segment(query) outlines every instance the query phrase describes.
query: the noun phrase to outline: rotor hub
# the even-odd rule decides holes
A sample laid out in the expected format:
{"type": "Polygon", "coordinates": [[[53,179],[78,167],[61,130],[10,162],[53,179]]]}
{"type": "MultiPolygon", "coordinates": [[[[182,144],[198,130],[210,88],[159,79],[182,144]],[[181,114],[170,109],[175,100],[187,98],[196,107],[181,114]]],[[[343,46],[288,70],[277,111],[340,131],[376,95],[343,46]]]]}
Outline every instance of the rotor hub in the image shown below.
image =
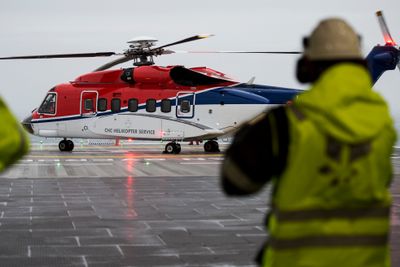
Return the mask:
{"type": "Polygon", "coordinates": [[[153,56],[157,54],[156,52],[151,49],[155,45],[158,40],[152,37],[144,36],[140,36],[142,37],[137,37],[132,39],[127,42],[129,44],[129,48],[128,49],[124,51],[125,56],[134,58],[133,59],[135,67],[136,66],[153,65],[154,63],[153,56]]]}

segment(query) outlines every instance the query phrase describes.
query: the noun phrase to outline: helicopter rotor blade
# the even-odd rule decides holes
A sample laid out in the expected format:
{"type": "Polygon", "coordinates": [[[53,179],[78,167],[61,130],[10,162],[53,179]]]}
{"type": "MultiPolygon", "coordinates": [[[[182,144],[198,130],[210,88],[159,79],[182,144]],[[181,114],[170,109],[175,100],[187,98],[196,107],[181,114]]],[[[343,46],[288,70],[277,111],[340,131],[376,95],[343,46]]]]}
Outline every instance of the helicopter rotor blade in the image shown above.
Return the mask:
{"type": "Polygon", "coordinates": [[[386,47],[387,46],[391,46],[396,48],[397,50],[398,55],[397,56],[397,66],[400,72],[400,52],[399,47],[396,43],[392,37],[390,33],[389,28],[387,25],[383,15],[383,13],[381,10],[376,12],[377,17],[379,22],[380,27],[384,37],[386,47]]]}
{"type": "Polygon", "coordinates": [[[161,54],[164,55],[172,54],[177,53],[176,51],[167,49],[163,49],[162,51],[161,49],[161,54]]]}
{"type": "Polygon", "coordinates": [[[386,45],[396,46],[396,42],[394,40],[391,35],[388,27],[384,18],[383,13],[382,11],[377,11],[376,13],[379,23],[381,30],[383,34],[386,45]]]}
{"type": "Polygon", "coordinates": [[[197,35],[186,38],[179,41],[178,41],[161,46],[153,49],[151,50],[156,50],[163,49],[163,48],[175,45],[184,43],[199,40],[214,36],[211,34],[199,34],[201,35],[197,35]]]}
{"type": "Polygon", "coordinates": [[[99,67],[95,70],[93,71],[102,71],[110,68],[116,65],[124,63],[133,59],[133,57],[131,56],[125,56],[118,58],[99,67]]]}
{"type": "Polygon", "coordinates": [[[116,53],[114,52],[97,52],[95,53],[81,53],[63,54],[59,54],[39,55],[22,56],[4,57],[0,57],[0,60],[4,60],[23,59],[43,59],[64,58],[75,58],[96,57],[106,57],[116,55],[116,53]]]}
{"type": "Polygon", "coordinates": [[[178,53],[192,53],[196,54],[197,53],[201,54],[205,53],[214,54],[302,54],[302,52],[296,51],[188,51],[176,50],[173,52],[178,53]]]}

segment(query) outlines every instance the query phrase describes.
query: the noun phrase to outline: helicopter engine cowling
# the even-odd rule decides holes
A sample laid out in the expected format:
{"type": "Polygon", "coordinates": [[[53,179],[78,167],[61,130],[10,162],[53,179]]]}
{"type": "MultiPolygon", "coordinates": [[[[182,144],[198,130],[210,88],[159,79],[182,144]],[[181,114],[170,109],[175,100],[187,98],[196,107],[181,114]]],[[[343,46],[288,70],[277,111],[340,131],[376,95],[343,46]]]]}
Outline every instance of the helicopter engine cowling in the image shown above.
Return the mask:
{"type": "Polygon", "coordinates": [[[156,66],[142,66],[140,67],[134,68],[132,69],[133,75],[133,81],[137,84],[165,84],[171,81],[169,74],[171,68],[156,66]]]}

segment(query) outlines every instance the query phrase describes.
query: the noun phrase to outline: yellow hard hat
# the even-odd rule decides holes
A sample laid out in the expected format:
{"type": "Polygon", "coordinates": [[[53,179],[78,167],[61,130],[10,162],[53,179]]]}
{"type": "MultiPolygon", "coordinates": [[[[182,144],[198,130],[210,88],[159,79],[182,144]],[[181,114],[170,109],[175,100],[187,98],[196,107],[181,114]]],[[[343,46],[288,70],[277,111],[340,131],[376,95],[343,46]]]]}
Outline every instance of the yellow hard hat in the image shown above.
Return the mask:
{"type": "Polygon", "coordinates": [[[362,57],[360,39],[351,26],[341,19],[335,18],[322,20],[314,30],[309,38],[305,38],[304,43],[305,48],[304,55],[306,57],[310,60],[320,60],[361,59],[362,57]]]}

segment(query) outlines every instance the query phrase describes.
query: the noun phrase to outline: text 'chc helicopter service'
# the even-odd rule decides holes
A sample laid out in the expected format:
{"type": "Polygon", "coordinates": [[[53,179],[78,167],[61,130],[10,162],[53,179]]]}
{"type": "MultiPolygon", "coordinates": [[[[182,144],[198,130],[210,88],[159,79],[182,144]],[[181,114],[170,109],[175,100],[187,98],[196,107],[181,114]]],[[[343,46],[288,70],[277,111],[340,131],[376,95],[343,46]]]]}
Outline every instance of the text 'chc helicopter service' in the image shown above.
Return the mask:
{"type": "MultiPolygon", "coordinates": [[[[269,108],[287,103],[297,95],[301,90],[238,82],[218,71],[205,67],[186,68],[182,66],[169,66],[163,67],[154,65],[153,57],[176,52],[164,48],[208,37],[210,35],[198,35],[154,48],[156,40],[150,37],[138,38],[129,41],[129,48],[122,54],[111,52],[4,57],[0,60],[96,57],[123,55],[90,73],[85,74],[68,83],[58,85],[50,89],[42,103],[30,116],[23,121],[24,128],[32,134],[44,137],[64,138],[59,144],[60,151],[73,151],[74,143],[67,138],[130,138],[140,140],[154,140],[167,141],[165,153],[180,153],[181,149],[179,142],[184,141],[205,140],[204,148],[207,153],[219,151],[217,138],[228,134],[242,123],[269,108]],[[109,70],[112,66],[133,60],[135,67],[109,70]]],[[[400,50],[391,37],[381,12],[377,13],[386,43],[382,46],[375,46],[368,55],[367,59],[374,83],[387,70],[393,69],[399,64],[400,50]]],[[[273,52],[219,51],[214,53],[300,54],[298,52],[273,52]]]]}

